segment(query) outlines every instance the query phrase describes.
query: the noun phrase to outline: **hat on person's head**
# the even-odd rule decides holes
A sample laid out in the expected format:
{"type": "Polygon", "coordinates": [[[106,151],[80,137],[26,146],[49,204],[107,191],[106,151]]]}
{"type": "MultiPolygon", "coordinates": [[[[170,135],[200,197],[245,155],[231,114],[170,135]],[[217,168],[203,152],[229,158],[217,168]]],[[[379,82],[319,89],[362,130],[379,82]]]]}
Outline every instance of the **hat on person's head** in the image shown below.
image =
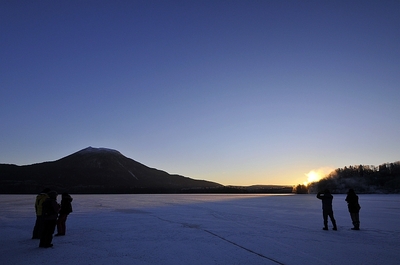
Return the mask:
{"type": "Polygon", "coordinates": [[[71,198],[71,197],[67,192],[63,192],[62,194],[62,198],[71,198]]]}
{"type": "Polygon", "coordinates": [[[46,188],[42,190],[41,193],[47,193],[51,191],[50,188],[46,188]]]}

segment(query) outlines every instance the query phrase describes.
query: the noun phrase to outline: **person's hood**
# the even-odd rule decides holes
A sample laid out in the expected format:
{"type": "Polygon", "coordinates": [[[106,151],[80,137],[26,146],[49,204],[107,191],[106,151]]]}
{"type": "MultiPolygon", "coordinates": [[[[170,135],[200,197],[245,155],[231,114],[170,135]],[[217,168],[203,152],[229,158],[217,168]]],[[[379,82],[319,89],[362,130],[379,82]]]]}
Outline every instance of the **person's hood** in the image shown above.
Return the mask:
{"type": "Polygon", "coordinates": [[[48,194],[48,196],[52,199],[56,199],[58,195],[59,194],[55,191],[50,191],[48,194]]]}

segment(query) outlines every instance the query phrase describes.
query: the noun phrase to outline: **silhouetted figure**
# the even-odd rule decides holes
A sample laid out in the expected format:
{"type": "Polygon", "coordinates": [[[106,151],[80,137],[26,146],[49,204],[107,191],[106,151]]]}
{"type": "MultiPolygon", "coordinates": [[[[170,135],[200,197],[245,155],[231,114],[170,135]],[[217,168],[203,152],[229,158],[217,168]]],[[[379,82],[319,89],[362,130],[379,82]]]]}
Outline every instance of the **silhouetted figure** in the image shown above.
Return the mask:
{"type": "Polygon", "coordinates": [[[329,216],[333,226],[333,230],[337,230],[336,222],[334,218],[332,206],[332,203],[333,197],[328,189],[327,189],[322,193],[323,192],[318,192],[317,197],[318,199],[322,200],[322,204],[323,214],[324,225],[323,229],[326,230],[328,230],[328,216],[329,216]]]}
{"type": "Polygon", "coordinates": [[[351,218],[353,226],[352,230],[359,230],[360,225],[359,216],[359,212],[361,208],[358,202],[358,197],[353,189],[350,189],[347,194],[346,199],[345,199],[348,204],[348,208],[351,218]]]}
{"type": "Polygon", "coordinates": [[[43,229],[42,209],[42,205],[44,201],[48,198],[47,192],[51,191],[50,190],[49,188],[46,188],[40,192],[36,197],[35,204],[36,220],[33,231],[32,239],[40,239],[43,229]]]}
{"type": "Polygon", "coordinates": [[[59,216],[57,222],[57,234],[54,236],[64,236],[66,232],[66,221],[68,216],[72,211],[72,207],[71,203],[73,199],[72,198],[68,193],[63,193],[62,196],[61,204],[61,208],[59,214],[59,216]]]}
{"type": "Polygon", "coordinates": [[[57,202],[57,192],[53,191],[48,192],[49,197],[45,201],[42,206],[42,210],[43,222],[44,223],[42,235],[41,235],[39,247],[48,248],[53,246],[52,242],[53,234],[55,230],[57,219],[58,212],[60,208],[60,206],[57,202]]]}

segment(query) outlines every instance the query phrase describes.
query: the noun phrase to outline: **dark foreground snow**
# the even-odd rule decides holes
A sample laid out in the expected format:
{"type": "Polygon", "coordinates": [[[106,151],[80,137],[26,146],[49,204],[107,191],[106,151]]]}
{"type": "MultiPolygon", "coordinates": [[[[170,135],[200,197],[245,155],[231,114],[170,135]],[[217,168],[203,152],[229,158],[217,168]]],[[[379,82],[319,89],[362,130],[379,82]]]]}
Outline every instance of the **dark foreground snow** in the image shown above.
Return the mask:
{"type": "Polygon", "coordinates": [[[30,239],[35,219],[33,206],[36,195],[0,195],[0,264],[58,264],[217,264],[395,264],[399,264],[400,256],[400,195],[360,195],[361,213],[361,231],[349,230],[352,226],[343,195],[334,195],[334,210],[338,225],[339,231],[323,231],[321,203],[314,195],[152,195],[72,195],[74,211],[67,219],[67,236],[53,238],[54,247],[47,249],[38,248],[39,241],[30,239]]]}

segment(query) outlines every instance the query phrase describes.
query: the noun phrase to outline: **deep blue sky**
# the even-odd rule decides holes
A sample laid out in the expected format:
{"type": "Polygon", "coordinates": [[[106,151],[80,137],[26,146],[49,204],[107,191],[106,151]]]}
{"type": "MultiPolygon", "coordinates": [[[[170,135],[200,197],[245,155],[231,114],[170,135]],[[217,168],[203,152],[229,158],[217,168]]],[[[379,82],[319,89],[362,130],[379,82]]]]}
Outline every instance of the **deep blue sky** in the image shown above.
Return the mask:
{"type": "Polygon", "coordinates": [[[110,148],[148,166],[198,179],[204,179],[232,185],[269,184],[296,184],[305,182],[310,171],[323,171],[356,164],[376,165],[400,160],[400,1],[113,1],[3,1],[0,6],[0,162],[21,165],[55,160],[89,146],[110,148]]]}

